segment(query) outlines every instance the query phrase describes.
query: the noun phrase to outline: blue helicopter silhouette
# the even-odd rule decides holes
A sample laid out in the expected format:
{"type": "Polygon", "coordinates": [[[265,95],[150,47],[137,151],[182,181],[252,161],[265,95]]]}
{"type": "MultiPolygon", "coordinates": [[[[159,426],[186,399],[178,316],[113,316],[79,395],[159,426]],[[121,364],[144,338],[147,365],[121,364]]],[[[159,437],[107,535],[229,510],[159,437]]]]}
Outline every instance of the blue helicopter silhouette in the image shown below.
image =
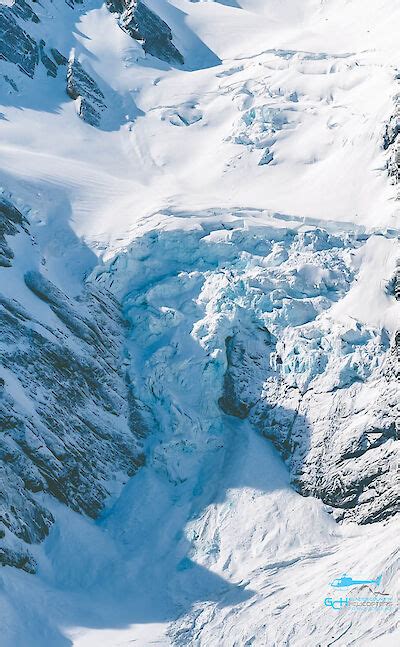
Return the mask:
{"type": "Polygon", "coordinates": [[[370,579],[366,580],[360,579],[355,579],[345,574],[340,578],[336,578],[329,584],[333,587],[338,588],[346,587],[363,584],[375,584],[377,587],[381,583],[382,575],[375,579],[370,579]]]}

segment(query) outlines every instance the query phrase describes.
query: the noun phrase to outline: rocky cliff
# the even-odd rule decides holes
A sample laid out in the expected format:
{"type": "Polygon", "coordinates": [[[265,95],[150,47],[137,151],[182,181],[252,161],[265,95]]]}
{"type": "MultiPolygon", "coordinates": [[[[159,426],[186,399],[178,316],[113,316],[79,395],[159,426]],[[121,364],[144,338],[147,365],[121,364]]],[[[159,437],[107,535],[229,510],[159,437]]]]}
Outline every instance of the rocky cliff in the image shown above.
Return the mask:
{"type": "MultiPolygon", "coordinates": [[[[146,432],[146,426],[133,392],[124,365],[124,341],[127,325],[121,314],[120,305],[109,292],[88,285],[78,299],[68,297],[44,276],[44,269],[25,271],[24,282],[28,291],[41,304],[42,319],[32,315],[20,300],[0,295],[1,359],[0,402],[0,461],[1,481],[0,504],[1,564],[10,564],[32,572],[36,568],[28,547],[46,537],[54,517],[50,510],[52,496],[81,513],[95,518],[100,514],[105,502],[143,462],[142,440],[146,432]]],[[[3,235],[1,281],[4,286],[7,281],[7,272],[13,261],[13,237],[28,237],[28,221],[7,197],[2,196],[0,203],[0,228],[3,235]]]]}

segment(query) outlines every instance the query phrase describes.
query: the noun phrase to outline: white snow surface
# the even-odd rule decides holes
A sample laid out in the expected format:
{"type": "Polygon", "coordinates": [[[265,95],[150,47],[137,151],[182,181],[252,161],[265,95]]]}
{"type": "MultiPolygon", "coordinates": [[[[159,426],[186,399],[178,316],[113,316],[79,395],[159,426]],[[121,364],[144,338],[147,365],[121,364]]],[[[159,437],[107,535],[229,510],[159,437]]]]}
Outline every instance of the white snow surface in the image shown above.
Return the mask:
{"type": "Polygon", "coordinates": [[[224,340],[246,313],[282,340],[283,369],[300,391],[317,382],[320,393],[337,387],[328,380],[347,379],[349,372],[366,381],[381,364],[379,345],[383,330],[391,337],[398,327],[399,306],[387,290],[398,258],[399,214],[395,188],[388,180],[382,138],[398,88],[400,5],[393,0],[226,0],[217,1],[153,0],[147,2],[170,26],[186,64],[175,68],[144,54],[139,44],[121,30],[101,1],[87,0],[79,7],[56,7],[47,34],[60,33],[66,49],[74,47],[81,61],[108,86],[113,118],[100,130],[81,122],[60,78],[49,80],[41,70],[33,81],[20,75],[21,95],[1,95],[0,185],[18,199],[18,207],[29,209],[32,241],[15,240],[16,259],[3,292],[21,299],[30,311],[43,307],[23,285],[23,271],[45,263],[47,275],[65,292],[77,296],[84,280],[100,281],[116,293],[132,326],[125,353],[135,390],[158,422],[147,440],[147,463],[109,504],[102,518],[95,523],[52,501],[46,501],[57,520],[46,541],[32,549],[40,568],[36,577],[5,567],[0,574],[1,647],[115,647],[125,645],[191,645],[205,647],[274,647],[399,645],[398,613],[347,609],[337,612],[323,605],[332,590],[328,583],[343,573],[375,578],[382,573],[385,591],[397,595],[399,527],[396,519],[364,526],[336,523],[322,501],[296,493],[290,484],[287,467],[271,444],[248,423],[223,414],[217,404],[225,370],[224,340]],[[320,381],[318,365],[321,355],[309,340],[325,337],[325,353],[333,368],[320,381]],[[337,340],[346,339],[353,348],[344,358],[337,340]],[[302,367],[289,350],[305,348],[302,367]],[[267,147],[274,157],[268,165],[258,165],[267,147]]]}

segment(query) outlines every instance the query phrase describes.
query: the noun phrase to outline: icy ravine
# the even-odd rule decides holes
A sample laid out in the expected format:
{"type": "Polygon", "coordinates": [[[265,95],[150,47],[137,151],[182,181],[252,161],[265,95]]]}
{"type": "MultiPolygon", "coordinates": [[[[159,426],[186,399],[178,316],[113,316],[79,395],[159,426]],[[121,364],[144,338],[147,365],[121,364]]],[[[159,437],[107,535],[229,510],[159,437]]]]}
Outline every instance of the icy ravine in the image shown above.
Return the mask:
{"type": "MultiPolygon", "coordinates": [[[[378,236],[332,235],[318,228],[283,226],[269,230],[249,223],[248,228],[214,229],[209,222],[189,233],[180,231],[156,232],[137,240],[128,251],[99,273],[97,278],[118,293],[129,291],[123,303],[132,325],[132,338],[148,349],[149,357],[144,366],[135,362],[131,377],[134,389],[161,421],[168,410],[179,406],[176,416],[170,413],[167,427],[172,428],[172,450],[182,442],[195,454],[214,437],[220,406],[227,414],[248,419],[283,452],[300,492],[320,497],[335,508],[335,516],[366,523],[394,515],[397,503],[397,464],[396,425],[398,420],[396,347],[387,332],[362,325],[354,317],[335,314],[338,305],[357,285],[359,259],[367,256],[366,248],[380,244],[378,236]],[[181,392],[196,393],[195,383],[203,385],[193,402],[181,399],[181,392]],[[179,377],[169,394],[174,364],[179,377]],[[199,367],[199,380],[193,380],[193,372],[199,367]],[[189,406],[197,418],[191,418],[189,406]],[[150,393],[156,400],[151,404],[150,393]]],[[[396,242],[389,240],[390,249],[396,253],[396,242]]]]}
{"type": "MultiPolygon", "coordinates": [[[[308,252],[315,264],[327,256],[332,279],[340,277],[329,297],[340,300],[351,281],[340,264],[341,273],[334,274],[343,241],[315,230],[302,235],[282,229],[267,236],[266,228],[215,230],[207,235],[200,228],[183,235],[180,230],[151,233],[147,239],[137,239],[130,250],[97,275],[98,279],[109,281],[115,291],[127,292],[125,307],[132,324],[132,355],[135,390],[155,412],[160,428],[160,441],[155,443],[150,459],[155,471],[174,484],[175,505],[190,510],[184,536],[173,548],[178,572],[186,573],[176,579],[168,573],[167,594],[174,598],[183,585],[186,594],[178,609],[192,601],[192,591],[204,592],[211,602],[194,604],[194,608],[168,630],[174,644],[215,644],[215,634],[223,644],[289,644],[308,644],[313,633],[318,645],[348,632],[345,644],[369,644],[380,636],[388,636],[396,621],[393,615],[375,632],[365,618],[341,618],[339,623],[322,610],[320,592],[330,590],[321,582],[312,596],[308,580],[338,567],[342,559],[350,571],[348,558],[360,538],[359,531],[338,529],[316,501],[300,499],[288,489],[288,480],[278,460],[246,424],[237,425],[221,414],[217,402],[226,369],[225,340],[236,329],[239,335],[252,338],[241,355],[242,388],[252,388],[258,377],[256,370],[246,376],[246,356],[256,355],[262,361],[275,351],[265,324],[279,337],[287,324],[275,302],[268,307],[268,293],[259,289],[261,278],[273,280],[275,266],[280,268],[281,291],[286,288],[283,257],[275,264],[278,254],[288,251],[300,277],[308,252]],[[237,604],[225,606],[225,596],[219,595],[220,606],[215,604],[208,578],[199,568],[199,564],[245,586],[250,598],[241,601],[242,589],[231,595],[237,604]],[[309,596],[311,608],[305,622],[304,595],[309,596]],[[296,592],[291,592],[284,577],[294,578],[296,592]],[[221,454],[225,470],[215,463],[217,452],[221,454]],[[262,320],[263,312],[282,316],[262,320]],[[314,250],[323,239],[322,255],[314,250]],[[255,581],[260,588],[259,598],[252,587],[255,581]],[[278,587],[270,571],[283,583],[278,587]]],[[[356,340],[358,363],[361,359],[358,346],[368,345],[369,333],[359,328],[331,327],[330,335],[356,340]]],[[[378,531],[393,540],[385,571],[396,572],[394,527],[391,523],[378,531]]],[[[312,301],[291,300],[288,328],[297,315],[303,317],[312,301]]],[[[168,517],[167,532],[159,539],[162,557],[169,537],[182,537],[168,517]]],[[[360,534],[367,547],[366,561],[378,534],[370,530],[360,534]]],[[[299,379],[314,379],[306,369],[297,371],[299,379]]],[[[268,372],[268,364],[259,366],[262,382],[268,372]]],[[[365,360],[370,369],[371,356],[383,353],[376,348],[365,360]]],[[[275,417],[291,415],[282,407],[275,417]]],[[[343,401],[350,396],[341,384],[343,401]]],[[[391,480],[396,498],[395,472],[391,480]]],[[[283,369],[292,362],[284,356],[283,369]]],[[[335,342],[328,352],[334,356],[335,342]]],[[[349,238],[350,249],[357,245],[349,238]]],[[[330,368],[335,376],[342,371],[330,368]]],[[[265,386],[267,405],[270,394],[265,386]]],[[[393,394],[398,392],[393,380],[393,394]]],[[[288,406],[288,396],[282,401],[288,406]]],[[[319,274],[315,265],[313,275],[319,274]]]]}
{"type": "MultiPolygon", "coordinates": [[[[56,522],[45,545],[33,547],[40,571],[34,579],[6,568],[2,573],[5,644],[119,644],[136,639],[138,643],[291,645],[314,644],[390,644],[396,619],[389,614],[378,624],[372,614],[331,617],[322,606],[326,583],[340,572],[369,572],[371,561],[394,593],[396,537],[393,522],[359,528],[335,525],[319,501],[294,494],[281,461],[254,428],[273,438],[291,464],[299,487],[325,498],[334,481],[333,511],[365,522],[391,515],[396,495],[394,437],[398,398],[393,338],[398,324],[398,308],[391,293],[399,241],[394,189],[386,178],[387,153],[380,148],[396,91],[396,8],[388,0],[367,8],[360,2],[198,2],[148,2],[169,24],[186,66],[173,68],[143,55],[142,48],[119,29],[115,18],[95,1],[59,9],[54,23],[45,22],[55,7],[43,2],[42,26],[70,47],[103,88],[109,110],[95,129],[77,120],[75,105],[66,97],[63,73],[51,79],[40,65],[33,80],[17,74],[17,90],[5,79],[1,154],[4,184],[29,216],[36,246],[15,238],[16,256],[4,291],[40,311],[40,323],[54,323],[60,300],[73,306],[88,273],[119,295],[132,325],[126,360],[137,395],[154,414],[147,466],[132,480],[101,522],[93,524],[43,497],[56,522]],[[45,308],[28,293],[23,277],[25,270],[44,272],[65,296],[45,308]],[[300,402],[308,399],[302,416],[316,411],[311,446],[303,435],[285,436],[300,402]],[[321,460],[321,445],[334,436],[333,454],[321,460]],[[75,236],[110,262],[93,270],[98,260],[75,236]],[[281,415],[268,420],[271,395],[281,415]],[[330,419],[342,421],[324,437],[330,419]]],[[[74,326],[86,323],[86,309],[80,307],[74,326]]]]}

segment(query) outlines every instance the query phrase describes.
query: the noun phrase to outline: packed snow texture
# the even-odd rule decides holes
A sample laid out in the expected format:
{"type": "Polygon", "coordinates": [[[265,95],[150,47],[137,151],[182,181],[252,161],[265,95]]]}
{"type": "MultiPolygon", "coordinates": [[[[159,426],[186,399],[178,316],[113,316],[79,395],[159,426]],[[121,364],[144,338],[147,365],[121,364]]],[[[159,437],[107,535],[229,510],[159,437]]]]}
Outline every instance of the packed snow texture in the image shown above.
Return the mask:
{"type": "Polygon", "coordinates": [[[0,127],[0,268],[3,315],[1,347],[2,492],[0,615],[3,647],[159,645],[245,647],[398,644],[397,607],[384,612],[344,609],[339,613],[324,606],[333,579],[343,573],[382,578],[383,592],[396,597],[398,577],[398,519],[399,352],[399,138],[398,6],[391,0],[214,0],[49,1],[0,1],[0,127]]]}

